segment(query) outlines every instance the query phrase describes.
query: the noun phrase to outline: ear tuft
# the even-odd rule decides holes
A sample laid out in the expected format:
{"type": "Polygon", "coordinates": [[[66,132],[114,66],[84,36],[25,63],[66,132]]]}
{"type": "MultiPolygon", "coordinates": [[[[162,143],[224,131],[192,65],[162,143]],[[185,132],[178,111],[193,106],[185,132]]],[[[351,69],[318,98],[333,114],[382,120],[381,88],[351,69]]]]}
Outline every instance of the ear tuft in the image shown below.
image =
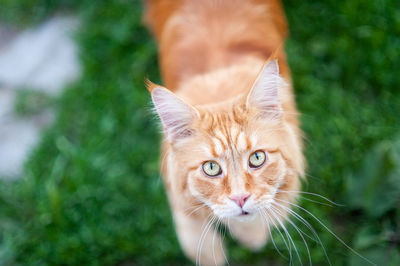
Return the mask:
{"type": "Polygon", "coordinates": [[[160,86],[157,86],[152,89],[151,94],[155,109],[159,116],[163,126],[164,132],[166,136],[169,140],[174,140],[187,137],[192,135],[194,131],[191,126],[193,122],[199,115],[197,110],[179,98],[173,93],[166,89],[160,86]]]}
{"type": "Polygon", "coordinates": [[[280,117],[282,111],[279,96],[279,86],[282,80],[279,74],[279,68],[277,60],[271,60],[264,65],[262,70],[254,83],[252,88],[247,96],[246,107],[255,107],[261,111],[264,116],[275,119],[280,117]]]}
{"type": "Polygon", "coordinates": [[[147,78],[146,77],[144,81],[145,85],[145,86],[150,93],[154,90],[153,89],[157,87],[158,85],[152,82],[147,78]]]}

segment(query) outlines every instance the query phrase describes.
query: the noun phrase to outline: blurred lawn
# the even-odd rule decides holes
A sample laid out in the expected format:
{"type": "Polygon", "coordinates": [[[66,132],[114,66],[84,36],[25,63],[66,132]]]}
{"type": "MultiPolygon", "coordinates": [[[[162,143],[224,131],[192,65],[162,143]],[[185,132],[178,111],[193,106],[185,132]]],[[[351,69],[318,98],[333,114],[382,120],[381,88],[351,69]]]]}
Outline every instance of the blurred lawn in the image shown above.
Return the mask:
{"type": "MultiPolygon", "coordinates": [[[[76,11],[83,22],[76,37],[79,47],[84,76],[57,99],[57,115],[54,123],[45,133],[40,145],[35,149],[26,165],[24,178],[17,181],[0,181],[0,265],[174,265],[191,264],[184,257],[178,246],[158,169],[159,141],[157,123],[148,110],[150,97],[142,84],[145,76],[159,83],[156,48],[155,44],[141,23],[141,5],[139,1],[117,0],[100,1],[34,0],[1,0],[0,19],[24,25],[38,22],[55,12],[76,11]]],[[[304,190],[321,194],[343,205],[331,207],[304,200],[299,203],[315,215],[349,245],[380,265],[400,265],[400,2],[395,0],[381,1],[348,0],[340,3],[336,1],[292,0],[284,2],[292,35],[286,46],[306,138],[306,153],[308,164],[308,181],[303,185],[304,190]]],[[[261,253],[250,253],[229,240],[229,254],[231,265],[285,265],[289,263],[288,253],[279,234],[275,233],[274,238],[286,258],[282,258],[270,243],[261,253]]],[[[296,209],[315,227],[333,265],[366,265],[316,221],[300,209],[296,209]]],[[[322,246],[306,237],[314,265],[328,265],[322,246]]],[[[307,251],[301,237],[287,224],[303,261],[307,265],[307,251]]],[[[17,109],[23,114],[32,109],[22,104],[27,95],[22,95],[17,109]]],[[[294,219],[293,221],[306,232],[306,228],[294,219]]],[[[293,253],[295,266],[300,264],[293,253]]],[[[308,195],[313,200],[322,200],[308,195]]]]}

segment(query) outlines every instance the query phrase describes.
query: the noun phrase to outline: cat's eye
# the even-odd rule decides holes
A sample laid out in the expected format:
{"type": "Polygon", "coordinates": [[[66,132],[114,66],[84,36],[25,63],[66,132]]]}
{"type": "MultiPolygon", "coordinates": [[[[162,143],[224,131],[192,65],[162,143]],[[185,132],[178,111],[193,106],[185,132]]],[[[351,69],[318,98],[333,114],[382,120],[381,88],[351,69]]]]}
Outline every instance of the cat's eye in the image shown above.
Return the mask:
{"type": "Polygon", "coordinates": [[[204,163],[203,162],[202,168],[204,173],[207,175],[211,177],[215,177],[221,174],[222,172],[220,165],[214,161],[208,161],[204,163]]]}
{"type": "Polygon", "coordinates": [[[257,168],[263,165],[266,160],[266,155],[264,151],[256,151],[250,155],[249,160],[249,167],[253,168],[257,168]]]}

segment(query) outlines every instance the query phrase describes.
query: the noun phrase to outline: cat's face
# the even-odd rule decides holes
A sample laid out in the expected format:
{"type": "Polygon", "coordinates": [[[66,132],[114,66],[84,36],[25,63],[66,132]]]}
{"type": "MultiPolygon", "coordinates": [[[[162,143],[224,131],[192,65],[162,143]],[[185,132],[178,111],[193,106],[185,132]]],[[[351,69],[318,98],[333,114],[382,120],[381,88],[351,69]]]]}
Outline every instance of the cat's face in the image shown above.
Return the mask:
{"type": "Polygon", "coordinates": [[[290,149],[284,146],[294,144],[287,141],[290,135],[283,124],[263,122],[256,119],[242,120],[234,117],[233,113],[217,114],[205,113],[197,125],[197,135],[178,148],[176,152],[176,159],[182,162],[182,169],[187,177],[187,186],[192,195],[209,206],[217,216],[221,218],[237,217],[246,218],[259,211],[269,207],[280,189],[291,191],[297,189],[297,182],[293,180],[295,173],[294,167],[291,163],[292,158],[290,149]]]}
{"type": "Polygon", "coordinates": [[[229,102],[223,103],[223,108],[217,105],[209,106],[200,106],[195,109],[164,89],[155,89],[152,94],[156,109],[162,120],[167,139],[171,144],[171,153],[167,162],[170,173],[178,179],[176,183],[182,193],[189,193],[197,200],[207,205],[217,217],[246,219],[261,211],[265,211],[277,198],[282,197],[286,198],[289,194],[280,194],[280,190],[290,191],[298,190],[299,181],[297,177],[301,153],[297,138],[283,118],[278,96],[277,69],[276,63],[271,63],[266,66],[252,89],[247,96],[239,97],[229,102]],[[273,85],[277,89],[270,89],[273,85]]]}

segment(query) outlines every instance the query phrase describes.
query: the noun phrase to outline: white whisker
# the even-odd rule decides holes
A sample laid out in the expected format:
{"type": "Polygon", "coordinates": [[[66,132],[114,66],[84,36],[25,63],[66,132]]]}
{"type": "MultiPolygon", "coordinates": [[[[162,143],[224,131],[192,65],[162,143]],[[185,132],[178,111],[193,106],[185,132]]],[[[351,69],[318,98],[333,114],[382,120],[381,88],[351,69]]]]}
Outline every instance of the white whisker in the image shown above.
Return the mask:
{"type": "Polygon", "coordinates": [[[216,225],[215,227],[214,225],[214,231],[212,241],[212,252],[215,265],[217,266],[217,264],[215,256],[215,244],[214,246],[215,241],[216,231],[218,227],[220,222],[218,218],[216,225]]]}
{"type": "Polygon", "coordinates": [[[301,191],[288,191],[279,189],[278,192],[290,193],[299,194],[297,193],[302,194],[306,194],[315,196],[323,199],[334,205],[341,207],[345,206],[344,205],[336,203],[337,202],[334,202],[326,197],[316,193],[301,191]]]}
{"type": "MultiPolygon", "coordinates": [[[[223,253],[224,258],[228,266],[229,265],[230,265],[225,253],[222,243],[225,237],[226,232],[226,228],[224,225],[223,229],[224,227],[224,232],[222,238],[220,238],[220,247],[223,253]]],[[[229,217],[228,219],[228,224],[229,222],[229,217]]]]}
{"type": "MultiPolygon", "coordinates": [[[[201,253],[202,245],[203,240],[213,222],[215,218],[213,215],[209,221],[208,219],[208,221],[202,232],[201,236],[200,236],[197,249],[196,260],[196,265],[201,265],[200,262],[201,253]]],[[[207,218],[211,216],[213,214],[210,214],[207,218]]]]}
{"type": "Polygon", "coordinates": [[[197,207],[195,206],[187,209],[185,212],[188,210],[192,209],[190,208],[196,208],[188,214],[186,215],[189,216],[190,216],[204,207],[208,206],[205,204],[201,204],[201,205],[197,207]]]}
{"type": "Polygon", "coordinates": [[[297,227],[290,219],[287,219],[285,215],[281,213],[281,211],[273,206],[270,207],[274,209],[275,209],[278,215],[279,215],[284,219],[288,221],[298,233],[302,239],[305,245],[308,255],[310,265],[312,265],[311,257],[307,242],[306,241],[304,237],[303,238],[302,230],[297,227]]]}
{"type": "Polygon", "coordinates": [[[331,230],[321,221],[314,215],[310,212],[302,207],[298,205],[284,200],[276,199],[277,200],[281,201],[296,207],[304,211],[312,217],[319,223],[332,235],[346,247],[361,258],[373,265],[377,265],[371,261],[360,254],[348,245],[331,230]]]}
{"type": "Polygon", "coordinates": [[[302,199],[303,199],[307,201],[315,203],[326,206],[332,207],[335,206],[329,203],[325,203],[318,201],[310,199],[306,197],[300,195],[299,197],[302,199]]]}
{"type": "MultiPolygon", "coordinates": [[[[275,249],[278,253],[282,257],[286,259],[288,258],[282,254],[277,246],[273,237],[272,230],[271,232],[270,224],[271,224],[267,216],[266,217],[266,213],[262,212],[262,209],[260,208],[258,208],[258,211],[262,216],[265,220],[267,225],[266,225],[268,229],[271,240],[275,249]]],[[[265,231],[265,228],[264,229],[265,231]]]]}
{"type": "Polygon", "coordinates": [[[283,229],[290,240],[290,241],[292,244],[296,254],[298,258],[301,265],[302,265],[302,261],[297,249],[297,248],[291,236],[286,227],[279,217],[276,214],[275,216],[275,212],[272,208],[271,210],[271,214],[276,218],[283,229]]]}
{"type": "MultiPolygon", "coordinates": [[[[286,238],[285,238],[280,230],[278,225],[276,224],[274,220],[268,213],[269,212],[265,212],[265,213],[268,217],[269,219],[267,220],[270,220],[273,224],[273,225],[280,235],[285,245],[287,250],[289,251],[291,250],[290,245],[288,245],[287,241],[286,243],[286,238]]],[[[291,261],[291,252],[289,252],[290,259],[291,261]]]]}
{"type": "Polygon", "coordinates": [[[318,241],[314,240],[316,239],[310,238],[320,244],[323,250],[325,256],[327,260],[329,265],[331,265],[331,263],[329,257],[323,244],[317,233],[313,227],[300,215],[293,210],[283,205],[276,202],[273,203],[279,206],[287,211],[308,228],[316,238],[318,241]]]}
{"type": "Polygon", "coordinates": [[[292,244],[291,239],[290,239],[287,231],[286,228],[283,227],[283,224],[278,217],[277,217],[272,209],[269,209],[270,211],[271,216],[277,221],[280,226],[281,227],[277,227],[280,232],[279,228],[282,228],[286,236],[288,245],[287,245],[289,253],[289,259],[290,257],[289,265],[292,265],[293,261],[292,251],[291,244],[292,244]]]}
{"type": "MultiPolygon", "coordinates": [[[[272,202],[272,204],[280,208],[282,208],[288,212],[290,214],[294,216],[295,215],[291,212],[295,212],[293,210],[289,209],[283,205],[276,202],[272,202]]],[[[299,228],[298,228],[302,234],[306,236],[310,239],[318,243],[318,241],[305,232],[299,228]]],[[[300,220],[298,221],[302,222],[304,225],[304,222],[300,220]]],[[[290,219],[286,218],[287,221],[290,221],[288,220],[290,219]]],[[[296,217],[295,217],[295,218],[299,219],[296,217]]]]}

